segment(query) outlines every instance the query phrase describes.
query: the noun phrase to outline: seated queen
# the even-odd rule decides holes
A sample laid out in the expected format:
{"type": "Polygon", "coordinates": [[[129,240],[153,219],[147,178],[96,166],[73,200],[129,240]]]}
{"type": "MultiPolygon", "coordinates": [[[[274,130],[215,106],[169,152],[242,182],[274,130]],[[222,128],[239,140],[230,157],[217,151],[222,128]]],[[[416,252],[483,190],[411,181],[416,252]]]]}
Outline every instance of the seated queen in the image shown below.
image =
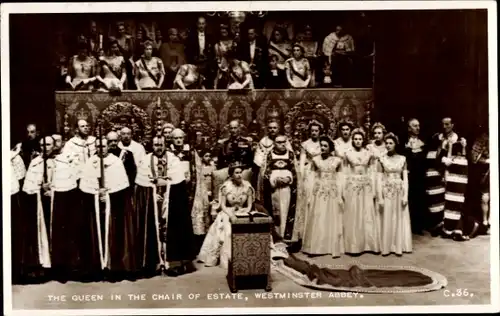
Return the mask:
{"type": "Polygon", "coordinates": [[[228,170],[229,178],[223,183],[219,189],[218,198],[218,203],[213,206],[213,210],[218,210],[215,220],[210,227],[197,258],[207,266],[216,266],[220,261],[220,266],[227,269],[231,253],[231,219],[235,219],[238,216],[248,216],[254,205],[255,194],[254,190],[249,182],[243,179],[242,175],[244,166],[238,162],[230,165],[228,170]]]}

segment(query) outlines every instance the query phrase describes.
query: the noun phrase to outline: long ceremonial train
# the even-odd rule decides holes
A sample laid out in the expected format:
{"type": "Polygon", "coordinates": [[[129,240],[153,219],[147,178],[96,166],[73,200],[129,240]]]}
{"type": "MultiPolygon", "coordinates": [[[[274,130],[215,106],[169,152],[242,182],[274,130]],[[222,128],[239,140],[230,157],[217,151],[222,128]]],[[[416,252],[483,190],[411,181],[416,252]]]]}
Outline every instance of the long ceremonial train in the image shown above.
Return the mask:
{"type": "Polygon", "coordinates": [[[97,122],[101,120],[105,132],[124,126],[132,127],[136,140],[148,144],[154,135],[161,130],[161,126],[167,122],[185,129],[193,141],[213,144],[220,137],[225,137],[227,123],[237,118],[246,128],[246,133],[261,137],[267,122],[272,119],[277,120],[283,125],[285,133],[294,140],[301,141],[306,135],[305,130],[308,122],[313,118],[322,122],[328,134],[334,138],[338,121],[348,119],[361,125],[370,123],[370,113],[373,108],[373,96],[372,89],[344,89],[310,89],[256,90],[231,92],[227,90],[187,90],[124,91],[119,95],[112,95],[108,93],[84,91],[80,92],[55,92],[57,129],[65,138],[69,138],[77,120],[86,119],[94,128],[97,122]]]}

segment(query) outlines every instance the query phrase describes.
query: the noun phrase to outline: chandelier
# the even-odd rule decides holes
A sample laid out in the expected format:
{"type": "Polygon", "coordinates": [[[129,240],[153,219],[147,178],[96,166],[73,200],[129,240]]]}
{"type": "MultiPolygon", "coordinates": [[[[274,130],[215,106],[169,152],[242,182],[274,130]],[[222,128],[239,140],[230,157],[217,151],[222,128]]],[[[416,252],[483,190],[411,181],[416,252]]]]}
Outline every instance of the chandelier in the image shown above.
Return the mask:
{"type": "Polygon", "coordinates": [[[219,11],[215,12],[211,12],[206,14],[212,17],[216,16],[224,18],[229,18],[230,21],[239,24],[244,22],[246,17],[252,15],[250,16],[255,16],[261,18],[267,15],[267,11],[219,11]]]}

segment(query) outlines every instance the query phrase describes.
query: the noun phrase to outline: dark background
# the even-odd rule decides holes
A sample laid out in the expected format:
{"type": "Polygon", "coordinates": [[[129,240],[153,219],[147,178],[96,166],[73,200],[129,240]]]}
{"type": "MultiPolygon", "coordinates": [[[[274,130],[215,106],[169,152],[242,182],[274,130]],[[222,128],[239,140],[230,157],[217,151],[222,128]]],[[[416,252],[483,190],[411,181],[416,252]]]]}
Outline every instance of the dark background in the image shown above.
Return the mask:
{"type": "MultiPolygon", "coordinates": [[[[284,19],[295,21],[298,27],[306,23],[311,24],[320,42],[340,22],[354,38],[358,49],[369,49],[370,38],[374,39],[376,48],[374,92],[375,96],[375,120],[380,120],[391,130],[402,128],[401,118],[416,117],[420,119],[424,134],[438,132],[441,117],[450,115],[455,119],[458,132],[469,138],[473,138],[479,124],[487,125],[488,113],[487,10],[426,10],[421,11],[315,12],[270,12],[266,19],[284,19]]],[[[26,123],[34,122],[48,132],[55,132],[55,120],[54,95],[58,54],[73,54],[70,43],[75,42],[75,36],[87,29],[91,19],[104,23],[120,19],[153,20],[158,21],[165,39],[167,27],[192,27],[199,13],[180,13],[145,14],[135,13],[131,14],[62,14],[10,15],[11,142],[17,142],[24,136],[26,123]]],[[[209,29],[218,27],[219,21],[208,18],[209,29]]]]}

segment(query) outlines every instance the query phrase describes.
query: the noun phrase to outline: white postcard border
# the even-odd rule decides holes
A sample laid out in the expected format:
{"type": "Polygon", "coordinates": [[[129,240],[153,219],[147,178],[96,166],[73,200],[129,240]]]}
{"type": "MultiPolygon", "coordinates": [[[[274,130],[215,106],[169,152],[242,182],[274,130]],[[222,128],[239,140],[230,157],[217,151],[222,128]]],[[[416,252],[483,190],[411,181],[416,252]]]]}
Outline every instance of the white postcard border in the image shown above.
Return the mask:
{"type": "Polygon", "coordinates": [[[118,6],[114,3],[10,3],[1,5],[1,31],[2,107],[1,111],[2,121],[2,172],[4,264],[4,303],[6,315],[22,315],[35,312],[39,315],[135,315],[140,314],[161,315],[166,314],[175,315],[187,313],[203,315],[210,314],[262,314],[273,313],[297,314],[310,313],[314,314],[335,313],[349,314],[356,313],[451,313],[459,310],[465,313],[486,313],[500,310],[499,271],[499,221],[498,140],[497,43],[496,1],[301,1],[278,2],[274,1],[240,1],[238,2],[148,2],[123,2],[118,6]],[[10,196],[9,152],[10,148],[10,68],[9,33],[9,14],[18,13],[96,13],[113,12],[117,13],[134,12],[144,12],[231,11],[235,10],[246,11],[357,10],[391,10],[478,9],[488,9],[489,121],[491,168],[491,213],[490,264],[491,305],[398,306],[340,307],[239,308],[131,309],[41,310],[12,310],[11,257],[10,196]]]}

